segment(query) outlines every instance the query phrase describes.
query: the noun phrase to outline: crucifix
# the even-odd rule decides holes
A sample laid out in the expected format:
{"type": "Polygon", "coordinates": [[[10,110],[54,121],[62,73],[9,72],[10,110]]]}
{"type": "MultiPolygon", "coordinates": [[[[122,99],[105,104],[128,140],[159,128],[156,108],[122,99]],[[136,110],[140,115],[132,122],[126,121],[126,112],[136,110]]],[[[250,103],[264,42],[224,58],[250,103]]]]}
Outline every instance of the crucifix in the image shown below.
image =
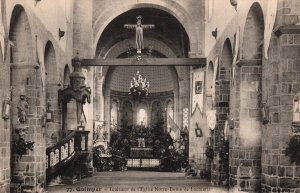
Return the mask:
{"type": "Polygon", "coordinates": [[[143,29],[152,29],[156,26],[154,24],[142,25],[141,19],[142,21],[142,16],[137,16],[137,24],[124,24],[124,28],[131,29],[135,29],[136,31],[136,44],[137,54],[141,54],[142,50],[143,48],[144,50],[143,33],[143,29]]]}

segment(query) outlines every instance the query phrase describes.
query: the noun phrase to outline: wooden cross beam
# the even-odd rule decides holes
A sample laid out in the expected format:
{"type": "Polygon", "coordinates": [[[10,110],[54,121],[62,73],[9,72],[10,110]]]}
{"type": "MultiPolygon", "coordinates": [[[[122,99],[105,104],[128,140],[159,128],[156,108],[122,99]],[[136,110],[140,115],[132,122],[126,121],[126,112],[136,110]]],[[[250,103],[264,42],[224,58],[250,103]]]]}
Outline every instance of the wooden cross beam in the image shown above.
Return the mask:
{"type": "Polygon", "coordinates": [[[139,58],[141,59],[133,58],[109,58],[107,59],[83,59],[82,62],[82,66],[186,66],[205,67],[206,65],[206,58],[139,58]]]}

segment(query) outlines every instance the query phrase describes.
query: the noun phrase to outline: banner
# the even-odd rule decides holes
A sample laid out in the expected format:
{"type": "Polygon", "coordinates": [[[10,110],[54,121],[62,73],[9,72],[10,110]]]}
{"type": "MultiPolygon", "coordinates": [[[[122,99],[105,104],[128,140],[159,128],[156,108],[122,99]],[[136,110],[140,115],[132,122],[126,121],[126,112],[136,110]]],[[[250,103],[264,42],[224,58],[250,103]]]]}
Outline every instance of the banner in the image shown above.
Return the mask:
{"type": "Polygon", "coordinates": [[[167,129],[171,128],[171,130],[175,132],[179,131],[179,127],[168,113],[167,118],[167,124],[169,128],[167,129]]]}
{"type": "Polygon", "coordinates": [[[41,41],[36,37],[36,47],[37,63],[39,64],[40,70],[41,81],[42,89],[44,92],[45,86],[45,72],[44,55],[44,47],[41,41]]]}
{"type": "Polygon", "coordinates": [[[219,57],[218,57],[215,59],[214,66],[213,80],[212,87],[212,99],[214,102],[215,98],[215,85],[217,77],[218,69],[219,61],[219,57]]]}
{"type": "Polygon", "coordinates": [[[187,127],[188,129],[189,127],[189,108],[183,108],[183,128],[187,127]]]}
{"type": "Polygon", "coordinates": [[[277,10],[277,0],[269,0],[268,2],[266,18],[265,24],[264,37],[264,51],[265,59],[268,59],[268,51],[272,34],[274,25],[275,23],[276,16],[277,10]]]}
{"type": "Polygon", "coordinates": [[[206,112],[207,119],[207,123],[208,127],[212,130],[214,130],[216,125],[216,110],[211,110],[206,112]]]}
{"type": "Polygon", "coordinates": [[[171,117],[168,113],[167,118],[168,131],[173,140],[175,140],[179,139],[179,132],[180,128],[179,127],[175,122],[172,117],[171,117]]]}
{"type": "Polygon", "coordinates": [[[198,107],[201,113],[202,113],[203,109],[203,97],[204,77],[204,72],[199,70],[193,72],[193,82],[192,105],[192,114],[194,113],[197,107],[198,107]]]}

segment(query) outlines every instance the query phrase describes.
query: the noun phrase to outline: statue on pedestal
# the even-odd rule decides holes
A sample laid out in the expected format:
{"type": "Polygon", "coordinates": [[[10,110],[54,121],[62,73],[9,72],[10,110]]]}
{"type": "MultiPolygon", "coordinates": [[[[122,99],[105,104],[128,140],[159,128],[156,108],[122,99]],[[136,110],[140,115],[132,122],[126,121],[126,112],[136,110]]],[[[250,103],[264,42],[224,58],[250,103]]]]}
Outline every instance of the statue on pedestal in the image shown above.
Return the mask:
{"type": "Polygon", "coordinates": [[[28,110],[29,109],[28,104],[26,100],[26,96],[22,94],[20,96],[20,100],[17,107],[18,109],[18,115],[19,123],[21,124],[25,124],[27,120],[27,116],[28,110]]]}
{"type": "Polygon", "coordinates": [[[30,127],[26,124],[27,122],[27,116],[29,107],[28,103],[26,99],[26,95],[25,94],[21,93],[20,98],[20,100],[17,106],[18,112],[18,118],[19,124],[16,125],[15,130],[16,133],[19,137],[19,139],[13,142],[13,152],[14,152],[18,154],[22,157],[22,155],[26,153],[28,149],[32,151],[33,151],[34,143],[36,142],[26,141],[25,142],[25,137],[26,133],[29,128],[30,127]]]}

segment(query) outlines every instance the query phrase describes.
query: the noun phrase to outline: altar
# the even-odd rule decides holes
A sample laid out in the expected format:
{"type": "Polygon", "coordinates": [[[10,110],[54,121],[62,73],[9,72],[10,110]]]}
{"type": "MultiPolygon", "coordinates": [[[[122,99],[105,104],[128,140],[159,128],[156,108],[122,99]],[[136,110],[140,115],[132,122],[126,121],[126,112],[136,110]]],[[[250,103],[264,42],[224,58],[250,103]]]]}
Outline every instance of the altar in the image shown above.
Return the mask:
{"type": "Polygon", "coordinates": [[[130,158],[152,158],[153,156],[153,149],[150,147],[131,147],[130,150],[130,158]]]}
{"type": "Polygon", "coordinates": [[[127,167],[130,169],[154,169],[159,167],[160,165],[160,159],[154,158],[153,153],[153,148],[151,147],[131,147],[130,150],[130,156],[126,159],[127,161],[127,167]]]}
{"type": "Polygon", "coordinates": [[[159,170],[161,165],[161,157],[168,147],[172,140],[168,134],[164,132],[162,126],[157,126],[153,128],[149,128],[142,125],[138,125],[136,126],[132,126],[124,127],[111,133],[110,144],[113,153],[123,157],[126,159],[127,167],[128,169],[143,170],[159,170]]]}
{"type": "Polygon", "coordinates": [[[125,160],[127,160],[127,168],[132,169],[158,169],[160,165],[160,159],[151,158],[135,159],[129,159],[131,158],[125,160]]]}

